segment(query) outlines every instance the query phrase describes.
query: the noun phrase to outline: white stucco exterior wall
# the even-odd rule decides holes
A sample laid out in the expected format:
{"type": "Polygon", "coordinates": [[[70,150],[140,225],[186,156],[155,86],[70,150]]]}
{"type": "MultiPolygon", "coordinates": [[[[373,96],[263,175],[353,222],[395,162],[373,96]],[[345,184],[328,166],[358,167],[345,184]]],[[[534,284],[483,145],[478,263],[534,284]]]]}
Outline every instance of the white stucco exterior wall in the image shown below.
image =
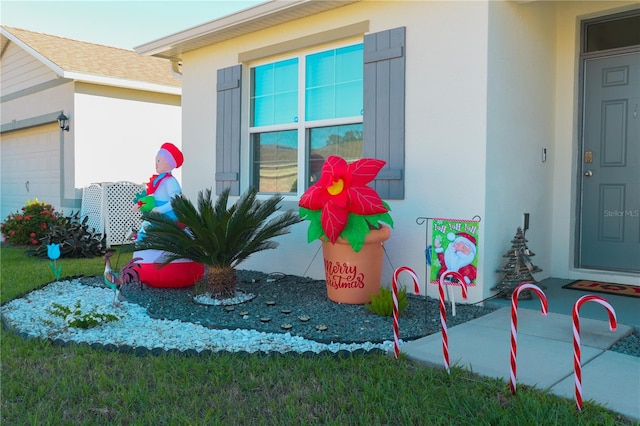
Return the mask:
{"type": "Polygon", "coordinates": [[[511,2],[490,2],[490,10],[488,66],[489,70],[488,89],[488,115],[486,189],[486,217],[484,222],[486,235],[485,247],[487,280],[493,270],[492,287],[499,283],[504,275],[495,271],[504,266],[507,260],[502,257],[511,247],[511,241],[518,227],[523,227],[525,212],[530,214],[530,227],[527,233],[528,246],[536,255],[531,261],[544,270],[534,277],[539,280],[549,276],[552,218],[553,165],[555,160],[553,131],[555,122],[554,109],[555,77],[555,17],[554,4],[547,2],[539,2],[523,5],[511,2]],[[546,148],[547,158],[543,163],[542,150],[546,148]]]}
{"type": "MultiPolygon", "coordinates": [[[[75,186],[80,189],[92,183],[126,181],[142,184],[147,182],[150,176],[155,173],[155,156],[162,143],[171,142],[180,148],[182,144],[181,123],[179,96],[135,93],[133,91],[118,89],[109,89],[109,93],[103,93],[102,89],[85,85],[80,87],[74,98],[75,108],[75,117],[73,121],[75,144],[75,186]]],[[[174,169],[174,175],[181,181],[181,168],[174,169]]]]}
{"type": "MultiPolygon", "coordinates": [[[[485,203],[484,182],[485,174],[487,50],[487,4],[482,2],[365,2],[342,8],[185,54],[183,60],[183,135],[185,158],[195,158],[182,172],[185,195],[195,199],[199,190],[214,186],[215,142],[215,95],[216,69],[238,64],[238,53],[363,21],[369,21],[369,33],[401,26],[407,26],[406,159],[406,195],[403,201],[390,201],[395,225],[391,238],[385,245],[388,256],[383,268],[383,284],[390,284],[393,268],[405,265],[414,268],[420,277],[423,290],[425,286],[425,227],[415,224],[418,216],[471,219],[476,214],[484,218],[485,203]],[[442,184],[444,178],[450,180],[446,186],[442,184]]],[[[315,256],[320,243],[306,244],[307,222],[294,226],[290,234],[277,239],[281,246],[276,250],[256,254],[242,264],[242,268],[281,272],[323,278],[322,255],[315,256]]],[[[480,300],[485,273],[481,268],[478,287],[470,291],[470,300],[480,300]]],[[[243,140],[242,157],[248,159],[248,142],[243,140]]],[[[297,199],[291,196],[290,206],[297,207],[297,199]]],[[[429,294],[436,294],[436,286],[429,286],[429,294]]],[[[240,185],[247,187],[246,179],[240,185]]],[[[480,246],[481,260],[484,255],[480,246]]]]}
{"type": "MultiPolygon", "coordinates": [[[[11,99],[2,103],[2,123],[27,121],[34,118],[63,111],[69,118],[69,131],[62,132],[61,153],[64,159],[59,163],[64,166],[61,172],[63,199],[58,196],[45,200],[52,203],[57,210],[78,210],[83,188],[91,183],[125,181],[130,181],[141,184],[146,182],[155,171],[155,156],[161,144],[168,140],[180,148],[182,144],[182,131],[180,96],[130,90],[68,81],[62,84],[11,99]]],[[[176,169],[174,174],[181,181],[181,169],[176,169]]],[[[10,212],[15,210],[21,206],[11,206],[10,212]]]]}
{"type": "MultiPolygon", "coordinates": [[[[539,280],[547,277],[605,279],[633,283],[637,276],[572,269],[575,233],[579,64],[579,21],[583,18],[614,13],[637,6],[634,2],[471,1],[467,2],[434,1],[394,2],[364,1],[216,44],[183,55],[183,136],[185,155],[194,162],[183,170],[185,194],[195,199],[199,190],[212,187],[215,181],[216,70],[237,64],[239,54],[356,23],[366,22],[370,33],[402,26],[407,28],[405,199],[389,201],[396,226],[389,241],[385,245],[388,257],[384,261],[383,284],[390,284],[393,268],[405,265],[416,269],[424,291],[426,279],[425,250],[426,227],[415,224],[417,217],[483,218],[480,226],[478,286],[470,290],[470,303],[488,297],[503,275],[495,270],[505,265],[505,254],[518,227],[523,225],[523,213],[530,213],[530,228],[527,233],[528,247],[537,255],[531,260],[544,270],[534,277],[539,280]],[[542,151],[546,148],[546,161],[542,161],[542,151]]],[[[278,238],[279,249],[256,254],[240,267],[323,278],[322,256],[318,253],[319,243],[306,244],[306,222],[292,228],[291,234],[278,238]]],[[[248,141],[243,140],[241,187],[247,188],[248,141]]],[[[297,199],[289,196],[287,206],[297,208],[297,199]]],[[[249,87],[246,62],[243,88],[249,87]]],[[[428,285],[428,294],[435,297],[437,288],[428,285]]]]}

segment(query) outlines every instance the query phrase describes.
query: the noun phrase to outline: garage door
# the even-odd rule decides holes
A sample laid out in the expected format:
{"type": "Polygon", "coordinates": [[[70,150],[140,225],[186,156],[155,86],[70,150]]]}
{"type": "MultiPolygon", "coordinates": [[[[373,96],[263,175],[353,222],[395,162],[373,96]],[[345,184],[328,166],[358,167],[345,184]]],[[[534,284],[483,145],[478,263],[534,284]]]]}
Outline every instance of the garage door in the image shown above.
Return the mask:
{"type": "Polygon", "coordinates": [[[26,204],[27,200],[37,198],[42,201],[46,201],[58,209],[60,205],[60,151],[59,147],[60,131],[56,123],[28,129],[5,133],[0,137],[1,155],[1,215],[3,221],[9,213],[17,211],[26,204]]]}

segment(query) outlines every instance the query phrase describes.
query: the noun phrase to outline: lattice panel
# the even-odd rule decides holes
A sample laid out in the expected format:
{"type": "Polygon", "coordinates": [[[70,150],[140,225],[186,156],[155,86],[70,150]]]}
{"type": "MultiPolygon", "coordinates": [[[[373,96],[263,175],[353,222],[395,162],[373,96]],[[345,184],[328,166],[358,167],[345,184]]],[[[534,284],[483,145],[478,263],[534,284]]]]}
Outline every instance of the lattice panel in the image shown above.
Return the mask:
{"type": "Polygon", "coordinates": [[[88,217],[87,224],[89,228],[93,228],[98,233],[104,233],[104,227],[105,219],[103,216],[103,204],[102,188],[100,184],[91,184],[90,186],[83,188],[81,210],[80,214],[83,219],[86,215],[88,217]]]}
{"type": "Polygon", "coordinates": [[[115,183],[103,183],[104,205],[107,241],[108,246],[130,243],[124,240],[131,229],[137,230],[141,223],[141,213],[132,211],[133,203],[136,194],[142,190],[144,186],[128,182],[117,182],[115,183]]]}

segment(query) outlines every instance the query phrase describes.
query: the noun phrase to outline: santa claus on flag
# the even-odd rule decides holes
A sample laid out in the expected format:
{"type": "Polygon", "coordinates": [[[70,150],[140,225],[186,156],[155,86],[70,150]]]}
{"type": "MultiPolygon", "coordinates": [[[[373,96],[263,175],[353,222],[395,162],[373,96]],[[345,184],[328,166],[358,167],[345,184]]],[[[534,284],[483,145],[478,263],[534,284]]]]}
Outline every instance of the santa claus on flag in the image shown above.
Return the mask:
{"type": "Polygon", "coordinates": [[[434,242],[434,248],[441,266],[437,276],[438,278],[446,271],[451,271],[458,272],[464,279],[467,285],[472,284],[477,276],[477,268],[473,264],[477,250],[477,245],[475,237],[467,233],[463,232],[455,233],[451,232],[446,236],[450,242],[446,248],[442,248],[442,239],[438,236],[434,242]]]}

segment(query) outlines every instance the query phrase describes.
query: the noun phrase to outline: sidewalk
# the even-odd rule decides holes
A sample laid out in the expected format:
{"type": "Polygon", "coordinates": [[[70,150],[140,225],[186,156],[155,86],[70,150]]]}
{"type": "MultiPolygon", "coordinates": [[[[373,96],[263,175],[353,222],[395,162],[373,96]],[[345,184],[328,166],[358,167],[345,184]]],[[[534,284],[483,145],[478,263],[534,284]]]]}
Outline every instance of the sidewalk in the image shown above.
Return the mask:
{"type": "MultiPolygon", "coordinates": [[[[592,400],[631,419],[640,420],[640,358],[605,350],[618,340],[632,333],[632,327],[619,323],[616,332],[610,331],[608,321],[580,318],[580,328],[583,401],[592,400]]],[[[540,311],[519,308],[518,313],[517,348],[517,385],[524,384],[550,390],[552,394],[574,400],[573,334],[571,316],[550,312],[545,318],[540,311]]],[[[505,307],[485,316],[448,329],[450,364],[465,368],[484,376],[502,378],[508,384],[510,375],[510,346],[511,308],[505,307]]],[[[402,344],[401,352],[413,360],[443,368],[442,337],[441,332],[402,344]]]]}

